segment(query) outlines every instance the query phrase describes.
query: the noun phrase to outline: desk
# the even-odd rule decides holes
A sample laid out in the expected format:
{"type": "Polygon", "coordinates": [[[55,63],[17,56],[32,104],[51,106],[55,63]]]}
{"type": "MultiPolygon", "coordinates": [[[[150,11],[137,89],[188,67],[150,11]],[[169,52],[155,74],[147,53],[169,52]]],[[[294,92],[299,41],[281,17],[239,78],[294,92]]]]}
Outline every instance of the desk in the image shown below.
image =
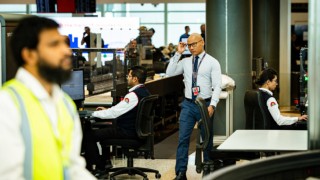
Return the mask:
{"type": "Polygon", "coordinates": [[[303,151],[308,150],[308,139],[307,134],[308,136],[307,130],[237,130],[217,148],[218,150],[243,151],[303,151]]]}

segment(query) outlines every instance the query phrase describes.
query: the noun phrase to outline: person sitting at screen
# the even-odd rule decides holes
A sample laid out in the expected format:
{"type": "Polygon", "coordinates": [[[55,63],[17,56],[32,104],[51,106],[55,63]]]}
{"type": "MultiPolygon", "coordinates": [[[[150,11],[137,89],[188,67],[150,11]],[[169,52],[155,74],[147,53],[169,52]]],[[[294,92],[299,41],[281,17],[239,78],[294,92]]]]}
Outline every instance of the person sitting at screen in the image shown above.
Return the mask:
{"type": "MultiPolygon", "coordinates": [[[[98,107],[97,110],[92,113],[92,116],[102,119],[112,119],[117,118],[116,127],[112,126],[106,128],[100,129],[92,130],[90,126],[85,126],[84,142],[85,158],[86,158],[89,170],[93,170],[94,175],[98,177],[103,173],[106,168],[106,159],[110,158],[109,148],[106,148],[107,154],[103,154],[103,157],[100,157],[96,141],[97,142],[103,141],[104,139],[121,138],[126,139],[131,138],[138,138],[135,127],[135,122],[137,114],[138,106],[141,99],[150,95],[149,91],[145,88],[144,84],[147,77],[147,73],[145,68],[140,66],[135,66],[130,69],[128,76],[128,85],[132,87],[126,95],[123,100],[116,105],[108,109],[102,107],[98,107]],[[92,165],[96,165],[96,170],[92,169],[92,165]]],[[[108,160],[107,169],[112,167],[110,160],[108,160]]]]}
{"type": "MultiPolygon", "coordinates": [[[[260,75],[258,81],[257,79],[256,84],[260,86],[259,91],[261,92],[263,101],[264,101],[263,107],[268,114],[269,118],[275,120],[270,123],[271,129],[281,129],[281,126],[291,125],[292,125],[299,121],[305,121],[309,118],[308,117],[307,115],[303,115],[299,117],[292,117],[282,116],[280,113],[279,106],[276,100],[273,96],[272,90],[273,92],[278,84],[277,81],[277,72],[270,68],[269,69],[265,69],[260,75]]],[[[290,126],[286,127],[290,128],[290,126]]]]}

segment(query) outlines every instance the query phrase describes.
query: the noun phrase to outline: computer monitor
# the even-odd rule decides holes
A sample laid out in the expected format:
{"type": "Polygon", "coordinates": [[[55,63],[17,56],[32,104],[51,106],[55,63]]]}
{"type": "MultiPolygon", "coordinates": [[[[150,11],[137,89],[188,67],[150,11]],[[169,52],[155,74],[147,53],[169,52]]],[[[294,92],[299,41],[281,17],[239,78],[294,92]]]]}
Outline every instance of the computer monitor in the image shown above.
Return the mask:
{"type": "Polygon", "coordinates": [[[153,51],[154,47],[152,46],[141,46],[140,55],[140,65],[144,64],[148,64],[152,65],[153,63],[153,51]]]}
{"type": "Polygon", "coordinates": [[[68,81],[62,84],[61,85],[61,89],[65,92],[70,96],[77,106],[78,109],[82,107],[83,102],[85,98],[84,89],[84,83],[83,70],[73,70],[70,78],[68,81]]]}

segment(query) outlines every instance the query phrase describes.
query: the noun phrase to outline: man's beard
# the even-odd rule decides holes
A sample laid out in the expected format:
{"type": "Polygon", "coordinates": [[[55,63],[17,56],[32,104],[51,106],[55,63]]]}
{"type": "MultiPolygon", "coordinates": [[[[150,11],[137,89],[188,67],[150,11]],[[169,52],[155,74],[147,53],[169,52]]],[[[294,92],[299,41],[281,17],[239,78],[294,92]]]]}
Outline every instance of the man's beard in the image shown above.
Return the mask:
{"type": "Polygon", "coordinates": [[[62,84],[63,83],[67,81],[71,76],[71,69],[65,70],[61,67],[61,65],[57,67],[54,67],[45,61],[44,59],[40,58],[37,64],[39,75],[40,73],[40,76],[50,83],[62,84]]]}

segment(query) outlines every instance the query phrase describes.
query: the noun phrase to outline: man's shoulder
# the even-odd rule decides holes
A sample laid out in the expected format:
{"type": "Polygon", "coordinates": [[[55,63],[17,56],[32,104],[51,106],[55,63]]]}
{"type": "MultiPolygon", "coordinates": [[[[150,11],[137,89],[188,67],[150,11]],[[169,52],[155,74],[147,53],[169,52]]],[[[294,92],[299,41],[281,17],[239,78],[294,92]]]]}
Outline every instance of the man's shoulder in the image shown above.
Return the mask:
{"type": "Polygon", "coordinates": [[[0,91],[0,101],[3,102],[3,100],[8,98],[9,97],[10,97],[9,93],[6,88],[1,88],[0,91]]]}
{"type": "Polygon", "coordinates": [[[138,94],[141,95],[139,94],[144,95],[150,95],[150,92],[149,91],[145,86],[144,84],[143,86],[141,86],[137,88],[133,91],[132,92],[136,94],[138,94]]]}
{"type": "Polygon", "coordinates": [[[219,61],[215,58],[209,54],[207,52],[205,55],[205,59],[209,61],[211,65],[212,64],[213,66],[214,63],[218,63],[219,65],[219,61]]]}

